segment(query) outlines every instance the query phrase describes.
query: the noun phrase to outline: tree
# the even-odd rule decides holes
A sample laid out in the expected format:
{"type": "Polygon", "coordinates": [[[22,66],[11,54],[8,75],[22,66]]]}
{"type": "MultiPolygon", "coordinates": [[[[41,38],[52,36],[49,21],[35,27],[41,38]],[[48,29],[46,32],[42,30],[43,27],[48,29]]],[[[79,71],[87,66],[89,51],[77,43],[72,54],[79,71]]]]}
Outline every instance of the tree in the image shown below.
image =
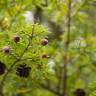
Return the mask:
{"type": "Polygon", "coordinates": [[[1,96],[9,96],[13,95],[30,96],[30,94],[33,96],[60,96],[72,96],[72,94],[75,96],[85,96],[85,94],[92,95],[90,96],[95,96],[95,70],[96,72],[95,65],[96,62],[95,57],[95,50],[96,46],[95,39],[95,25],[96,21],[95,19],[96,15],[95,8],[95,0],[39,0],[4,0],[0,2],[0,15],[1,17],[0,24],[2,41],[0,45],[2,50],[1,51],[0,60],[1,58],[1,74],[5,73],[5,75],[1,76],[1,96]],[[30,72],[31,68],[32,75],[26,79],[21,77],[26,77],[30,72]],[[51,33],[48,33],[45,27],[39,26],[41,25],[46,26],[51,33]],[[16,74],[23,79],[18,78],[14,73],[14,69],[16,74]],[[30,24],[30,22],[34,22],[34,24],[30,24]],[[23,69],[26,74],[24,76],[23,69]],[[26,25],[25,19],[28,23],[26,25]],[[43,89],[47,90],[49,91],[44,91],[43,89]],[[6,72],[6,67],[8,68],[6,72]]]}

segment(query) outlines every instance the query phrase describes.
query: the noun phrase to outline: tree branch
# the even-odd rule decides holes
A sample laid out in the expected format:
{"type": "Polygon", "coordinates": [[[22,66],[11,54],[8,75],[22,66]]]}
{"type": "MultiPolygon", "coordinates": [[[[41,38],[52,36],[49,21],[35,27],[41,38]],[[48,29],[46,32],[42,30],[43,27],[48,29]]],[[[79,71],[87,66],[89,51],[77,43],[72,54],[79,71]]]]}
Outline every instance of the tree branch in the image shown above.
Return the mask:
{"type": "Polygon", "coordinates": [[[31,37],[29,37],[29,41],[26,47],[19,58],[17,59],[15,59],[17,60],[12,63],[14,64],[12,64],[4,75],[2,81],[1,79],[0,90],[0,96],[4,96],[3,91],[4,83],[8,75],[12,69],[17,63],[18,62],[22,59],[23,55],[25,54],[29,47],[32,42],[34,29],[34,25],[33,24],[32,33],[31,37]]]}
{"type": "Polygon", "coordinates": [[[65,45],[65,49],[64,62],[64,71],[63,75],[64,73],[63,78],[63,96],[67,96],[67,78],[68,80],[67,74],[67,70],[68,62],[69,62],[67,57],[68,53],[69,45],[70,41],[70,37],[71,25],[71,5],[72,1],[70,0],[69,0],[68,5],[68,15],[67,19],[68,17],[67,26],[67,39],[65,43],[67,43],[65,45]]]}

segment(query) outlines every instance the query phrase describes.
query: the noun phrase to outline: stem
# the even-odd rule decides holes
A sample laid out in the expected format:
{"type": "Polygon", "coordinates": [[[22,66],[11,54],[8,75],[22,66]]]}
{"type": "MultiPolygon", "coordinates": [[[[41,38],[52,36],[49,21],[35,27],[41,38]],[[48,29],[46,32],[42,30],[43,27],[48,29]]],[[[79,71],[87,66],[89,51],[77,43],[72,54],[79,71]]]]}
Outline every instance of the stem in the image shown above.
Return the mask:
{"type": "Polygon", "coordinates": [[[69,47],[70,39],[71,23],[71,2],[72,4],[71,0],[69,0],[68,5],[68,15],[67,28],[67,38],[65,46],[65,50],[64,61],[64,71],[63,75],[64,73],[63,78],[63,96],[67,96],[67,78],[68,80],[67,73],[68,60],[67,56],[69,47]]]}
{"type": "Polygon", "coordinates": [[[17,63],[18,62],[20,61],[28,49],[30,45],[32,42],[34,29],[34,24],[32,30],[32,34],[29,38],[29,41],[26,47],[19,58],[17,59],[15,59],[17,60],[12,63],[14,64],[12,64],[4,75],[2,81],[1,79],[0,90],[0,96],[4,96],[3,90],[4,84],[5,81],[8,75],[12,69],[17,63]]]}

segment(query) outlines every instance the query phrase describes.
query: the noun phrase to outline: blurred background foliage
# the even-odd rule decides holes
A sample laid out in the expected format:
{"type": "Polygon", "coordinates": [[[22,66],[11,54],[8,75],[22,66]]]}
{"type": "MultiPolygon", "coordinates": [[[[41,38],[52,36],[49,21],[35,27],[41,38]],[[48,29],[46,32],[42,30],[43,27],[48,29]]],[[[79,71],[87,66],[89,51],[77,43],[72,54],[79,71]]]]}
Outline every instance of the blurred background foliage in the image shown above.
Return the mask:
{"type": "MultiPolygon", "coordinates": [[[[49,43],[46,49],[44,46],[44,48],[45,52],[49,54],[50,58],[48,60],[48,64],[45,59],[45,64],[49,66],[47,71],[48,73],[42,81],[37,80],[36,82],[32,81],[29,77],[27,80],[23,79],[19,79],[14,76],[14,74],[9,74],[9,75],[5,83],[4,90],[6,94],[4,95],[7,96],[65,96],[64,94],[62,95],[63,90],[64,72],[64,65],[65,59],[67,59],[67,85],[67,92],[67,96],[74,96],[73,91],[78,88],[84,89],[84,91],[86,91],[87,96],[95,96],[96,94],[96,32],[96,0],[4,0],[0,0],[0,32],[1,36],[0,38],[2,41],[2,33],[4,36],[7,32],[11,36],[13,35],[12,34],[17,32],[17,30],[19,30],[18,35],[21,30],[22,26],[24,26],[22,30],[27,30],[25,22],[26,23],[30,25],[33,22],[40,24],[44,26],[49,30],[48,37],[49,43]],[[68,10],[68,5],[70,1],[71,1],[71,5],[70,18],[71,16],[70,25],[70,38],[69,47],[66,56],[66,42],[68,31],[68,14],[69,8],[68,10]],[[21,87],[17,87],[19,86],[23,86],[23,88],[21,87]],[[66,58],[64,58],[65,55],[66,58]]],[[[38,72],[34,75],[36,75],[38,79],[40,77],[42,72],[38,72]]],[[[40,51],[39,50],[40,47],[36,46],[35,45],[34,50],[40,51]]],[[[44,32],[43,32],[40,38],[42,38],[45,36],[44,32]]],[[[32,53],[34,60],[38,53],[34,55],[33,53],[32,53]]],[[[22,35],[22,38],[27,38],[27,35],[22,35]]],[[[23,47],[18,44],[19,48],[23,48],[23,47]]],[[[2,46],[2,44],[3,40],[1,43],[0,41],[0,46],[2,46]]],[[[40,41],[37,37],[38,40],[33,43],[40,41]]],[[[13,42],[11,45],[14,47],[13,42]]],[[[15,52],[20,52],[21,50],[17,51],[15,52]]],[[[40,29],[41,31],[45,29],[40,29]]],[[[28,32],[30,32],[30,27],[29,30],[28,32]]],[[[7,40],[7,37],[4,39],[7,40]]],[[[78,96],[82,96],[80,95],[75,95],[78,96]]],[[[23,42],[23,44],[27,44],[25,43],[23,42]]],[[[14,67],[13,72],[15,69],[14,67]]],[[[42,53],[42,51],[39,52],[42,53]]],[[[36,63],[38,62],[33,62],[36,63]]]]}

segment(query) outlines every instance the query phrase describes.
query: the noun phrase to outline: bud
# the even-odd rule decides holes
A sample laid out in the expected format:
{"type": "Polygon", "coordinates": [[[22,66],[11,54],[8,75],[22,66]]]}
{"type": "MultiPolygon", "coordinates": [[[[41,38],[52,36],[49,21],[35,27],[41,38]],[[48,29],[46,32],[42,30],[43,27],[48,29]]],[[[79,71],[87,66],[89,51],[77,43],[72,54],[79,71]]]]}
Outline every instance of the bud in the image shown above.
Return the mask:
{"type": "Polygon", "coordinates": [[[43,53],[42,58],[48,58],[50,57],[46,54],[44,54],[43,53]]]}
{"type": "Polygon", "coordinates": [[[29,67],[25,64],[20,64],[17,68],[16,73],[17,75],[24,78],[28,77],[30,73],[31,67],[29,67]]]}
{"type": "Polygon", "coordinates": [[[84,89],[81,89],[79,88],[75,90],[74,93],[75,96],[85,96],[86,93],[84,89]]]}
{"type": "Polygon", "coordinates": [[[4,63],[0,62],[0,75],[4,74],[6,67],[4,63]]]}
{"type": "Polygon", "coordinates": [[[18,43],[20,41],[20,37],[18,35],[14,35],[13,37],[13,41],[16,43],[18,43]]]}
{"type": "Polygon", "coordinates": [[[41,45],[45,46],[46,45],[48,44],[48,40],[46,39],[42,39],[41,41],[41,45]]]}
{"type": "Polygon", "coordinates": [[[3,51],[5,54],[9,54],[10,52],[11,51],[9,46],[5,46],[3,47],[3,51]]]}

